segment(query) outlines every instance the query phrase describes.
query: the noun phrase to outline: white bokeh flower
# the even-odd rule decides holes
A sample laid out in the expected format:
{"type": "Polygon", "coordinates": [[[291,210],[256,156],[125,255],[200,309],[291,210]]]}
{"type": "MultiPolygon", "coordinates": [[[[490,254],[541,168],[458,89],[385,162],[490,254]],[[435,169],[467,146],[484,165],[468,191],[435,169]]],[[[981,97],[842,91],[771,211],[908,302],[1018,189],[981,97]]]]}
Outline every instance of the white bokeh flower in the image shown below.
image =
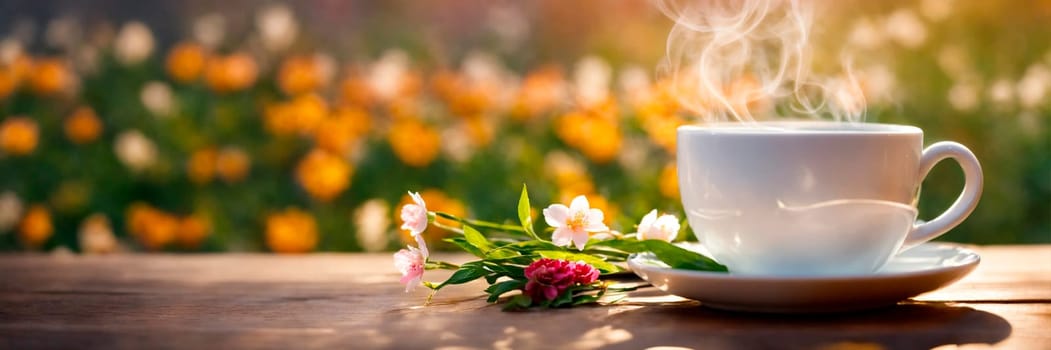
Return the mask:
{"type": "Polygon", "coordinates": [[[193,38],[202,45],[208,48],[215,48],[222,44],[226,33],[226,19],[220,13],[210,13],[201,16],[195,20],[192,25],[193,38]]]}
{"type": "Polygon", "coordinates": [[[0,40],[0,65],[5,65],[10,64],[16,60],[16,59],[24,54],[23,44],[17,39],[9,37],[2,40],[0,40]]]}
{"type": "Polygon", "coordinates": [[[368,77],[368,84],[373,92],[382,100],[389,100],[396,96],[401,90],[409,68],[409,57],[404,51],[397,49],[389,49],[384,52],[380,58],[376,62],[372,64],[368,77]]]}
{"type": "Polygon", "coordinates": [[[332,82],[336,75],[338,70],[338,62],[332,55],[325,53],[319,53],[314,56],[314,59],[318,67],[318,74],[323,86],[326,86],[332,82]]]}
{"type": "Polygon", "coordinates": [[[643,101],[651,97],[651,81],[647,70],[637,65],[632,65],[620,71],[618,79],[618,84],[621,90],[626,96],[629,101],[636,103],[643,101]]]}
{"type": "Polygon", "coordinates": [[[21,220],[24,210],[24,206],[17,194],[12,191],[4,191],[0,196],[0,234],[6,233],[17,225],[21,220]]]}
{"type": "Polygon", "coordinates": [[[491,6],[485,20],[488,27],[498,38],[498,45],[505,49],[512,49],[520,47],[523,42],[529,37],[530,31],[530,21],[524,14],[523,10],[511,4],[515,3],[505,3],[507,4],[491,6]]]}
{"type": "Polygon", "coordinates": [[[922,45],[926,41],[928,33],[924,24],[912,10],[902,8],[895,11],[888,16],[884,23],[884,30],[888,35],[892,39],[900,45],[907,48],[917,48],[922,45]]]}
{"type": "Polygon", "coordinates": [[[1001,107],[1005,107],[1011,104],[1014,100],[1014,85],[1009,79],[1001,78],[991,84],[988,92],[990,101],[1001,107]]]}
{"type": "Polygon", "coordinates": [[[79,227],[78,236],[78,240],[80,251],[84,254],[107,254],[112,253],[118,250],[118,242],[112,230],[109,220],[104,214],[96,213],[84,219],[79,227]]]}
{"type": "Polygon", "coordinates": [[[609,64],[600,57],[591,55],[583,58],[576,63],[574,71],[574,86],[576,98],[578,103],[586,107],[607,101],[611,82],[612,70],[609,64]]]}
{"type": "Polygon", "coordinates": [[[140,93],[140,100],[144,107],[152,114],[157,117],[166,118],[172,115],[174,103],[174,97],[170,86],[164,82],[156,81],[151,81],[144,85],[140,93]]]}
{"type": "Polygon", "coordinates": [[[936,60],[937,60],[938,64],[945,73],[957,79],[959,75],[963,75],[970,70],[971,65],[966,51],[961,47],[954,45],[948,45],[939,50],[936,60]]]}
{"type": "Polygon", "coordinates": [[[972,111],[977,107],[979,100],[979,92],[978,88],[975,84],[967,82],[958,82],[949,89],[947,96],[948,101],[951,106],[958,111],[967,112],[972,111]]]}
{"type": "Polygon", "coordinates": [[[1026,108],[1035,108],[1044,102],[1048,91],[1049,85],[1051,85],[1051,71],[1045,65],[1037,63],[1028,68],[1025,74],[1017,84],[1016,89],[1020,106],[1026,108]]]}
{"type": "Polygon", "coordinates": [[[150,29],[144,23],[137,21],[131,21],[123,25],[117,35],[114,45],[114,53],[118,61],[126,65],[132,65],[137,64],[145,60],[152,54],[155,44],[153,35],[150,29]]]}
{"type": "Polygon", "coordinates": [[[114,150],[118,159],[130,169],[134,171],[141,171],[149,167],[155,163],[158,153],[157,149],[153,141],[148,138],[139,131],[134,129],[122,132],[116,137],[114,145],[114,150]]]}
{"type": "Polygon", "coordinates": [[[445,128],[441,134],[441,149],[443,154],[449,159],[461,164],[466,163],[474,155],[475,151],[474,147],[470,139],[470,135],[464,126],[464,124],[459,127],[455,127],[445,128]]]}
{"type": "Polygon", "coordinates": [[[949,17],[951,14],[953,7],[953,0],[923,0],[920,4],[920,11],[923,16],[934,22],[939,22],[949,17]]]}
{"type": "Polygon", "coordinates": [[[649,146],[651,143],[644,138],[635,136],[628,136],[624,142],[624,146],[618,154],[617,159],[623,169],[630,173],[637,173],[645,169],[647,161],[649,157],[649,146]]]}
{"type": "Polygon", "coordinates": [[[76,49],[73,59],[74,67],[75,65],[77,71],[81,72],[86,75],[92,75],[98,73],[99,67],[101,63],[101,53],[97,47],[89,45],[83,45],[76,49]]]}
{"type": "Polygon", "coordinates": [[[893,95],[896,83],[896,78],[893,72],[886,65],[878,64],[862,69],[859,73],[859,78],[863,82],[862,87],[867,101],[873,103],[885,102],[895,100],[893,95]]]}
{"type": "Polygon", "coordinates": [[[74,18],[67,16],[62,16],[49,21],[44,33],[45,41],[50,47],[65,50],[70,50],[77,46],[81,40],[81,33],[80,24],[74,18]]]}
{"type": "Polygon", "coordinates": [[[862,18],[855,22],[848,36],[847,42],[856,47],[872,50],[877,48],[884,43],[886,39],[882,28],[878,28],[876,24],[871,20],[867,18],[862,18]]]}
{"type": "Polygon", "coordinates": [[[273,51],[281,51],[289,47],[297,38],[299,29],[297,20],[293,12],[288,6],[281,4],[275,4],[263,8],[257,12],[255,19],[255,23],[264,47],[268,50],[273,51]]]}
{"type": "Polygon", "coordinates": [[[389,215],[389,206],[383,199],[372,199],[363,203],[354,213],[354,223],[357,230],[357,240],[360,246],[366,251],[371,252],[382,251],[387,248],[389,241],[388,231],[391,221],[389,215]]]}

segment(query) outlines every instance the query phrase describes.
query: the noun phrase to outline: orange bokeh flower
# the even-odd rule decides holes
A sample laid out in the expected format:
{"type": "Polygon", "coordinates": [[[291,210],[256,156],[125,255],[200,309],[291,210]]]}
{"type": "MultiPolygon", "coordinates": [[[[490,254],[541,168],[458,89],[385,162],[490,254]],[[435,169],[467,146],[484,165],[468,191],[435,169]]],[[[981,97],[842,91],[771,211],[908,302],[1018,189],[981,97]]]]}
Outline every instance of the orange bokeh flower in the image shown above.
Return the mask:
{"type": "Polygon", "coordinates": [[[663,168],[659,175],[658,181],[659,191],[664,197],[671,199],[680,199],[679,185],[677,175],[677,168],[675,163],[670,163],[663,168]]]}
{"type": "Polygon", "coordinates": [[[176,236],[176,240],[179,245],[185,248],[198,248],[211,232],[211,223],[204,215],[194,214],[180,219],[176,236]]]}
{"type": "Polygon", "coordinates": [[[101,121],[92,108],[87,106],[81,106],[74,110],[74,112],[65,120],[64,129],[67,138],[74,143],[79,144],[85,144],[94,141],[100,136],[103,127],[101,121]]]}
{"type": "Polygon", "coordinates": [[[47,58],[36,61],[32,66],[32,70],[29,77],[29,84],[34,93],[42,96],[51,95],[64,91],[72,84],[73,74],[71,70],[63,60],[56,58],[47,58]]]}
{"type": "Polygon", "coordinates": [[[204,184],[210,182],[215,175],[218,161],[218,151],[214,148],[210,147],[206,147],[193,152],[187,162],[186,168],[188,178],[193,182],[199,184],[204,184]]]}
{"type": "Polygon", "coordinates": [[[312,93],[299,96],[289,101],[281,102],[267,106],[264,115],[264,124],[268,131],[275,135],[282,136],[296,133],[309,134],[313,132],[329,113],[328,105],[325,100],[318,95],[312,93]]]}
{"type": "Polygon", "coordinates": [[[288,208],[286,210],[268,215],[265,222],[266,242],[267,246],[271,251],[279,253],[305,253],[313,250],[317,244],[319,238],[315,219],[308,213],[296,208],[288,208]]]}
{"type": "Polygon", "coordinates": [[[19,237],[23,245],[32,248],[38,248],[44,244],[52,236],[54,231],[49,210],[44,205],[33,205],[28,209],[19,226],[19,237]]]}
{"type": "Polygon", "coordinates": [[[436,130],[420,121],[413,118],[403,118],[396,121],[390,129],[388,140],[396,156],[404,163],[413,167],[424,167],[432,163],[439,154],[441,141],[440,136],[436,130]]]}
{"type": "Polygon", "coordinates": [[[277,73],[277,82],[279,87],[288,95],[295,95],[312,92],[323,86],[325,82],[323,78],[323,74],[321,65],[316,56],[295,55],[288,58],[281,65],[277,73]]]}
{"type": "Polygon", "coordinates": [[[0,123],[0,150],[12,155],[27,155],[33,152],[37,146],[39,139],[39,130],[36,122],[28,117],[18,116],[14,116],[6,119],[0,123]]]}
{"type": "Polygon", "coordinates": [[[563,74],[560,68],[556,66],[544,66],[533,71],[526,75],[511,107],[511,117],[521,122],[552,110],[565,100],[566,92],[563,74]]]}
{"type": "Polygon", "coordinates": [[[243,53],[236,53],[225,56],[215,56],[208,59],[205,68],[205,78],[208,84],[214,91],[222,93],[241,91],[252,86],[255,82],[258,76],[258,67],[255,61],[250,55],[243,53]]]}
{"type": "Polygon", "coordinates": [[[174,240],[179,227],[179,219],[175,216],[155,208],[145,203],[137,202],[128,207],[126,214],[126,223],[129,233],[133,236],[147,249],[156,251],[162,249],[174,240]]]}
{"type": "Polygon", "coordinates": [[[199,78],[205,66],[207,59],[207,53],[204,47],[198,44],[190,42],[184,42],[175,46],[170,50],[166,60],[166,67],[169,75],[175,80],[179,82],[186,83],[191,82],[199,78]]]}
{"type": "Polygon", "coordinates": [[[352,74],[344,78],[339,84],[339,101],[341,104],[363,108],[369,108],[374,104],[376,97],[372,91],[367,80],[359,74],[352,74]]]}
{"type": "Polygon", "coordinates": [[[371,126],[371,118],[366,111],[357,108],[347,107],[337,109],[317,127],[314,135],[316,144],[319,147],[339,155],[350,155],[351,147],[355,141],[367,134],[371,126]]]}
{"type": "Polygon", "coordinates": [[[242,181],[249,173],[252,161],[248,153],[237,147],[230,146],[224,148],[217,154],[216,163],[216,171],[223,180],[229,183],[234,183],[242,181]]]}
{"type": "Polygon", "coordinates": [[[343,158],[321,149],[315,149],[306,155],[297,166],[296,171],[300,185],[313,197],[322,201],[330,201],[339,195],[349,186],[353,173],[353,169],[343,158]]]}
{"type": "MultiPolygon", "coordinates": [[[[458,217],[465,217],[467,214],[467,208],[461,201],[449,196],[440,190],[436,189],[427,189],[419,192],[429,211],[443,212],[451,214],[458,217]]],[[[449,231],[443,229],[429,224],[428,227],[422,234],[426,242],[429,247],[436,247],[442,244],[441,240],[449,235],[449,231]]],[[[394,211],[395,223],[394,227],[401,227],[403,222],[400,216],[401,208],[407,204],[413,203],[412,198],[406,193],[401,199],[394,211]]],[[[409,244],[415,241],[408,230],[400,230],[400,237],[403,243],[409,244]]],[[[460,224],[454,221],[442,218],[436,218],[437,223],[449,226],[460,227],[460,224]]]]}
{"type": "Polygon", "coordinates": [[[566,144],[579,150],[592,161],[599,164],[605,164],[616,158],[622,145],[622,136],[615,119],[591,113],[571,112],[556,119],[555,124],[555,132],[566,144]]]}

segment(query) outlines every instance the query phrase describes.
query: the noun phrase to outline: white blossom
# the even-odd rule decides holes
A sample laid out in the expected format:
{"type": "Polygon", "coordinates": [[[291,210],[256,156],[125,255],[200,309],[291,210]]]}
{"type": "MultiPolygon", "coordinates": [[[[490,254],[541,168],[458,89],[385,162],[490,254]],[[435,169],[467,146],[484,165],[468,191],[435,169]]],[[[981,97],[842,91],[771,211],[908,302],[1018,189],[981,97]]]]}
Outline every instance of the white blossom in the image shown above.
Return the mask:
{"type": "Polygon", "coordinates": [[[148,58],[152,54],[155,45],[153,35],[149,28],[141,22],[137,21],[133,21],[124,24],[118,33],[116,38],[114,50],[117,60],[126,65],[132,65],[137,64],[148,58]]]}
{"type": "Polygon", "coordinates": [[[273,51],[281,51],[289,47],[296,40],[298,33],[298,23],[292,10],[285,5],[281,4],[275,4],[261,9],[256,15],[256,26],[264,47],[268,50],[273,51]]]}
{"type": "Polygon", "coordinates": [[[1008,105],[1014,101],[1014,87],[1010,80],[1004,78],[1000,78],[993,83],[989,88],[989,99],[995,104],[1002,106],[1008,105]]]}
{"type": "Polygon", "coordinates": [[[1027,108],[1033,108],[1043,103],[1048,91],[1049,85],[1051,85],[1051,71],[1044,64],[1036,64],[1029,67],[1023,77],[1017,84],[1016,88],[1020,106],[1027,108]]]}
{"type": "Polygon", "coordinates": [[[939,22],[950,16],[953,8],[953,0],[923,0],[920,4],[920,11],[923,16],[934,22],[939,22]]]}
{"type": "Polygon", "coordinates": [[[141,171],[149,167],[154,164],[157,158],[157,150],[153,141],[148,138],[139,131],[133,129],[121,133],[116,137],[114,147],[115,154],[120,161],[133,171],[141,171]]]}
{"type": "Polygon", "coordinates": [[[78,233],[78,241],[81,252],[85,254],[105,254],[115,252],[118,248],[118,242],[111,228],[109,221],[104,214],[96,213],[85,219],[80,225],[78,233]]]}
{"type": "Polygon", "coordinates": [[[886,39],[882,28],[878,28],[869,18],[862,18],[854,23],[853,27],[850,32],[847,40],[849,44],[857,47],[870,50],[878,47],[884,43],[886,39]]]}
{"type": "Polygon", "coordinates": [[[222,44],[226,33],[226,22],[225,17],[218,13],[209,13],[198,18],[193,22],[192,29],[195,40],[204,46],[210,48],[215,48],[222,44]]]}
{"type": "Polygon", "coordinates": [[[977,86],[972,83],[964,82],[958,82],[949,89],[947,97],[949,104],[956,110],[965,112],[972,111],[977,107],[979,91],[977,86]]]}
{"type": "Polygon", "coordinates": [[[360,246],[366,251],[373,252],[386,250],[389,242],[388,231],[390,224],[390,217],[389,206],[383,199],[372,199],[363,203],[354,213],[354,221],[357,231],[357,240],[360,246]]]}
{"type": "Polygon", "coordinates": [[[372,91],[378,95],[378,97],[384,100],[388,100],[394,97],[400,92],[408,72],[409,58],[405,52],[398,49],[389,49],[383,53],[379,60],[372,64],[368,79],[368,83],[372,91]]]}
{"type": "Polygon", "coordinates": [[[927,38],[927,30],[923,22],[918,18],[914,12],[908,9],[903,8],[895,11],[889,15],[884,24],[884,29],[888,36],[900,45],[907,48],[917,48],[923,44],[927,38]]]}
{"type": "Polygon", "coordinates": [[[575,67],[574,74],[574,84],[577,101],[584,106],[591,106],[606,101],[609,96],[609,90],[611,82],[612,69],[606,61],[597,56],[587,56],[578,61],[575,67]]]}
{"type": "Polygon", "coordinates": [[[147,110],[155,116],[164,118],[172,115],[174,103],[173,93],[170,86],[164,82],[156,81],[152,81],[145,84],[140,92],[140,100],[147,110]]]}
{"type": "Polygon", "coordinates": [[[8,232],[18,224],[22,217],[24,209],[24,205],[18,195],[12,191],[4,191],[0,196],[0,234],[8,232]]]}

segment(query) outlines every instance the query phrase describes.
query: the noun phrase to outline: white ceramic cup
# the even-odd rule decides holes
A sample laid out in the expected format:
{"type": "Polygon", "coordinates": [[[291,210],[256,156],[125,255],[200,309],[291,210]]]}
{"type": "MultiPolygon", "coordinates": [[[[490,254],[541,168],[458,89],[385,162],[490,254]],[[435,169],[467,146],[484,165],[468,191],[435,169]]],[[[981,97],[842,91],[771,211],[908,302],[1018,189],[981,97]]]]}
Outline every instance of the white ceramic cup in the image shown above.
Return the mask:
{"type": "Polygon", "coordinates": [[[965,146],[952,142],[938,142],[922,150],[923,130],[910,126],[885,124],[792,121],[788,122],[730,123],[684,126],[678,129],[678,175],[682,201],[693,231],[714,259],[727,266],[732,274],[791,276],[819,276],[869,274],[877,270],[899,251],[935,238],[961,223],[974,209],[982,191],[982,173],[978,160],[965,146]],[[954,158],[961,166],[966,177],[963,192],[947,211],[929,222],[916,222],[920,183],[934,165],[945,158],[954,158]]]}

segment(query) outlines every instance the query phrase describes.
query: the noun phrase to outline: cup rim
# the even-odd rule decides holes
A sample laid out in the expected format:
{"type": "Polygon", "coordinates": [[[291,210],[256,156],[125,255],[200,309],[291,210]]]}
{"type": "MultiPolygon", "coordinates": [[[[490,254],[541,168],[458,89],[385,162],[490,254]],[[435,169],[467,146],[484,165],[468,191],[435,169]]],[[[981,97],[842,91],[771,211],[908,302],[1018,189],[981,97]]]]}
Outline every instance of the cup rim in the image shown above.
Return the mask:
{"type": "Polygon", "coordinates": [[[914,126],[897,124],[853,122],[819,121],[813,120],[781,120],[777,121],[729,122],[719,122],[683,125],[676,128],[679,133],[735,134],[774,134],[787,135],[783,132],[791,129],[790,135],[847,135],[852,134],[856,135],[889,134],[893,135],[908,134],[917,134],[922,135],[922,129],[914,126]]]}

